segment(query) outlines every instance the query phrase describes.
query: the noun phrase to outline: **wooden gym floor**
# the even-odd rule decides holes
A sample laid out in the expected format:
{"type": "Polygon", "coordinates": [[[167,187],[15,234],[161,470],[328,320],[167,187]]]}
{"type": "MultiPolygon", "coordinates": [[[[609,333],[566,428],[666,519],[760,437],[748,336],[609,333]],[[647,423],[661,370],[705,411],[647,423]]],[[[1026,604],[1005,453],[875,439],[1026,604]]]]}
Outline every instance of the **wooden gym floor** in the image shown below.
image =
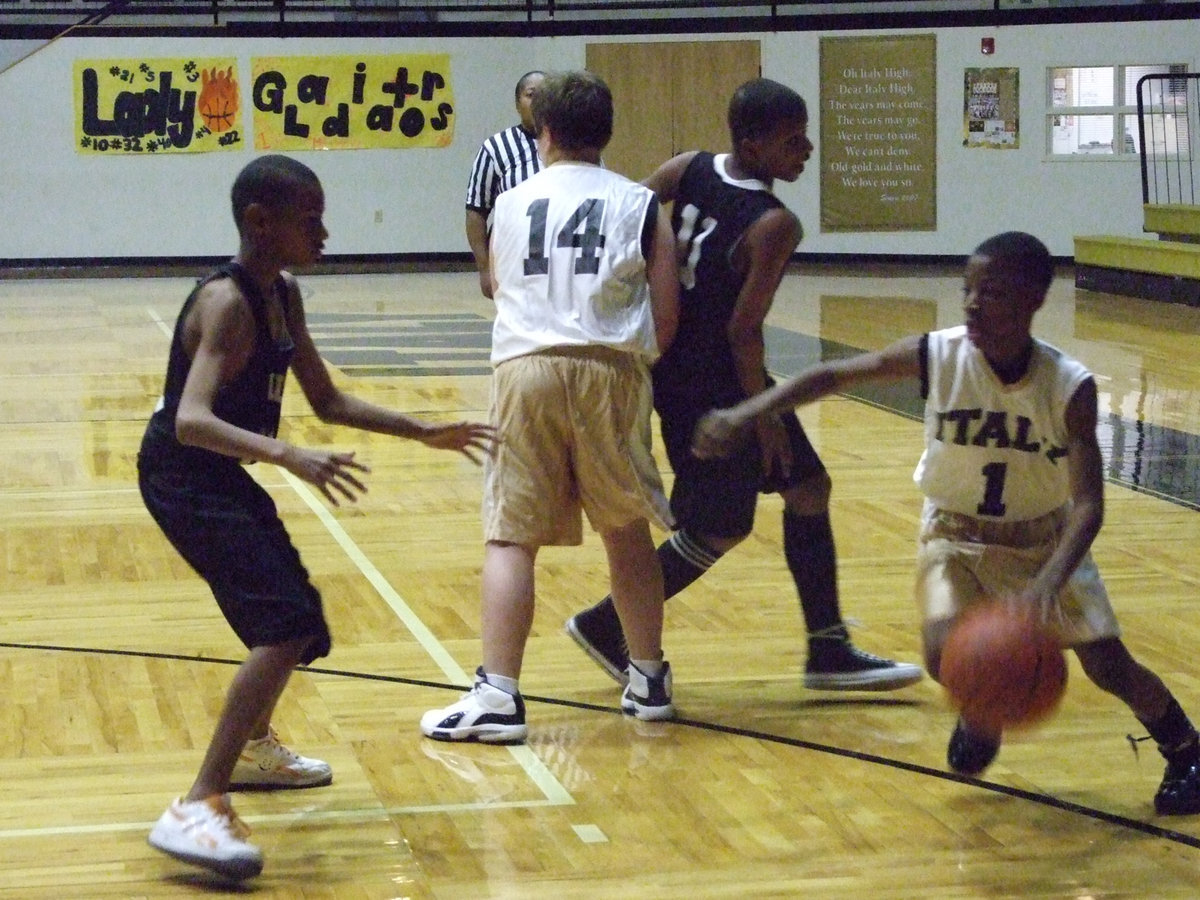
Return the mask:
{"type": "MultiPolygon", "coordinates": [[[[307,486],[271,467],[258,467],[324,595],[336,645],[331,655],[293,677],[275,721],[286,742],[335,766],[330,788],[236,797],[267,858],[263,876],[236,889],[151,851],[144,837],[168,801],[189,786],[234,667],[243,654],[204,586],[173,553],[141,507],[133,468],[141,429],[161,387],[170,330],[189,278],[0,280],[0,554],[0,898],[161,898],[241,893],[266,898],[998,898],[1195,898],[1200,875],[1200,818],[1156,818],[1151,805],[1162,762],[1126,709],[1085,682],[1074,661],[1062,711],[1039,731],[1011,738],[983,780],[949,775],[943,756],[953,717],[931,680],[892,694],[819,694],[802,689],[803,631],[780,545],[780,503],[765,497],[754,536],[668,606],[666,639],[681,721],[647,726],[619,715],[617,690],[561,630],[566,617],[607,592],[601,548],[591,535],[582,548],[546,549],[539,560],[537,617],[523,677],[531,739],[518,748],[441,744],[419,737],[420,712],[456,699],[479,661],[480,471],[459,457],[404,442],[321,426],[293,385],[286,403],[286,435],[297,442],[353,449],[373,468],[368,493],[358,505],[329,510],[307,486]]],[[[1038,321],[1041,335],[1081,358],[1098,375],[1109,476],[1107,523],[1094,549],[1131,645],[1199,720],[1200,502],[1200,309],[1077,292],[1064,271],[1038,321]]],[[[366,396],[426,417],[485,417],[489,308],[470,273],[311,276],[305,279],[313,331],[338,380],[366,396]]],[[[863,649],[919,662],[917,616],[911,598],[913,542],[920,501],[910,477],[922,443],[910,394],[831,399],[801,413],[832,474],[843,608],[863,649]]],[[[958,322],[959,272],[893,269],[864,273],[806,266],[788,275],[770,321],[771,365],[785,376],[811,359],[958,322]]]]}

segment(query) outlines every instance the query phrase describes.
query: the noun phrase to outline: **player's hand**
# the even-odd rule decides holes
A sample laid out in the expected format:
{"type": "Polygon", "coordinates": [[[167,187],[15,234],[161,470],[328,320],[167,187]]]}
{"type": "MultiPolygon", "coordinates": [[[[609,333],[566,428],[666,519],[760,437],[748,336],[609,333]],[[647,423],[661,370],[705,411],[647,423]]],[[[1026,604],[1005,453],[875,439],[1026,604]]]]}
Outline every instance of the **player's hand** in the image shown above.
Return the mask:
{"type": "Polygon", "coordinates": [[[1015,611],[1031,617],[1035,623],[1045,628],[1056,629],[1066,624],[1060,604],[1056,602],[1056,593],[1039,590],[1031,584],[1023,590],[1006,598],[1005,602],[1015,611]]]}
{"type": "Polygon", "coordinates": [[[786,480],[790,474],[793,461],[791,445],[781,418],[774,414],[768,414],[759,417],[755,422],[757,436],[762,457],[763,472],[786,480]]]}
{"type": "Polygon", "coordinates": [[[353,452],[338,453],[297,448],[292,448],[283,464],[286,469],[305,481],[317,487],[330,504],[340,506],[338,497],[355,503],[359,494],[366,492],[366,486],[355,476],[354,472],[369,472],[370,468],[355,461],[353,452]]]}
{"type": "Polygon", "coordinates": [[[431,448],[457,450],[477,465],[482,462],[482,454],[493,457],[498,440],[494,426],[473,422],[457,422],[446,424],[427,424],[423,433],[417,439],[431,448]]]}
{"type": "Polygon", "coordinates": [[[713,410],[703,416],[696,426],[692,438],[691,453],[699,459],[712,459],[730,455],[745,440],[747,431],[746,424],[728,410],[713,410]]]}
{"type": "Polygon", "coordinates": [[[490,272],[488,271],[479,272],[479,282],[481,292],[485,298],[493,299],[494,292],[494,288],[490,272]]]}

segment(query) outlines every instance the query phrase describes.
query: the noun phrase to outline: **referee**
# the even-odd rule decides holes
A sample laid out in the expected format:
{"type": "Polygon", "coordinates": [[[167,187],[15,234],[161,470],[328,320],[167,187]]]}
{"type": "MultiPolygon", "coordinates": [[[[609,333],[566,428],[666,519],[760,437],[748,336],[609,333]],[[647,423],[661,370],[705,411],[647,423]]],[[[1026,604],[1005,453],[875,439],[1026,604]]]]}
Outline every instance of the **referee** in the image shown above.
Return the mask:
{"type": "Polygon", "coordinates": [[[478,269],[481,292],[489,299],[493,297],[488,246],[488,221],[498,194],[515,186],[540,169],[531,105],[533,95],[544,79],[544,72],[534,70],[520,77],[515,89],[516,108],[520,117],[520,123],[493,135],[484,141],[474,161],[467,190],[465,224],[466,235],[478,269]]]}

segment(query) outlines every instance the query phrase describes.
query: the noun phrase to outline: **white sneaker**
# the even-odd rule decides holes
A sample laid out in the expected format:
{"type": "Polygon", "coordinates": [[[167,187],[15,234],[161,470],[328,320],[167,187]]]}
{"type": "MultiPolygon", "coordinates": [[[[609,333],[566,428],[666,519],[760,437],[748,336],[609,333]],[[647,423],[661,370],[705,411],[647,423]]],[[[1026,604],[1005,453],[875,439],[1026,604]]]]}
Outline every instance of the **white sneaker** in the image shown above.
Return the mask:
{"type": "Polygon", "coordinates": [[[477,741],[487,743],[518,743],[524,740],[527,734],[524,703],[520,694],[510,694],[490,684],[481,666],[477,671],[474,687],[457,702],[448,707],[425,712],[420,721],[420,730],[426,736],[441,741],[477,741]]]}
{"type": "Polygon", "coordinates": [[[263,870],[263,859],[260,849],[246,841],[250,831],[233,810],[227,795],[214,795],[203,800],[187,802],[177,798],[162,815],[149,834],[148,841],[151,846],[181,861],[206,868],[230,879],[239,880],[256,876],[263,870]]]}
{"type": "Polygon", "coordinates": [[[301,756],[280,743],[272,727],[267,737],[247,742],[235,766],[231,777],[230,790],[262,790],[317,787],[330,784],[332,780],[332,769],[326,762],[301,756]]]}

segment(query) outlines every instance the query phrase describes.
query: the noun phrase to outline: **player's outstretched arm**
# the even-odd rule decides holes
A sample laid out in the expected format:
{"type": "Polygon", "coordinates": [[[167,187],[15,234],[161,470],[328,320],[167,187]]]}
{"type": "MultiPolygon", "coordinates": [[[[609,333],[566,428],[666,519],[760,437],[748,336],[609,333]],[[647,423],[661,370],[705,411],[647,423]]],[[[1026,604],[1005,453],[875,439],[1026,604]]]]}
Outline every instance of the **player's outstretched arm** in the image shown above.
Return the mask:
{"type": "Polygon", "coordinates": [[[299,448],[276,438],[248,431],[218,417],[212,412],[217,391],[240,373],[254,350],[255,324],[249,305],[232,279],[220,279],[207,284],[194,302],[191,325],[197,333],[197,342],[176,417],[176,433],[181,443],[202,447],[237,459],[270,462],[281,466],[319,489],[330,503],[338,505],[338,497],[353,501],[366,488],[354,473],[368,471],[366,467],[354,461],[353,454],[299,448]]]}
{"type": "Polygon", "coordinates": [[[482,456],[493,452],[496,439],[493,426],[476,422],[430,423],[385,407],[370,403],[344,391],[335,385],[318,353],[307,328],[300,292],[294,280],[289,275],[286,279],[289,287],[288,328],[296,348],[292,363],[292,370],[314,412],[322,421],[415,440],[433,448],[459,451],[477,464],[482,461],[482,456]]]}
{"type": "Polygon", "coordinates": [[[760,416],[807,404],[861,384],[892,382],[921,377],[920,336],[912,336],[896,342],[883,350],[817,365],[792,378],[753,396],[732,408],[709,412],[698,424],[693,438],[692,451],[699,458],[723,457],[732,451],[740,440],[744,431],[760,416]]]}

